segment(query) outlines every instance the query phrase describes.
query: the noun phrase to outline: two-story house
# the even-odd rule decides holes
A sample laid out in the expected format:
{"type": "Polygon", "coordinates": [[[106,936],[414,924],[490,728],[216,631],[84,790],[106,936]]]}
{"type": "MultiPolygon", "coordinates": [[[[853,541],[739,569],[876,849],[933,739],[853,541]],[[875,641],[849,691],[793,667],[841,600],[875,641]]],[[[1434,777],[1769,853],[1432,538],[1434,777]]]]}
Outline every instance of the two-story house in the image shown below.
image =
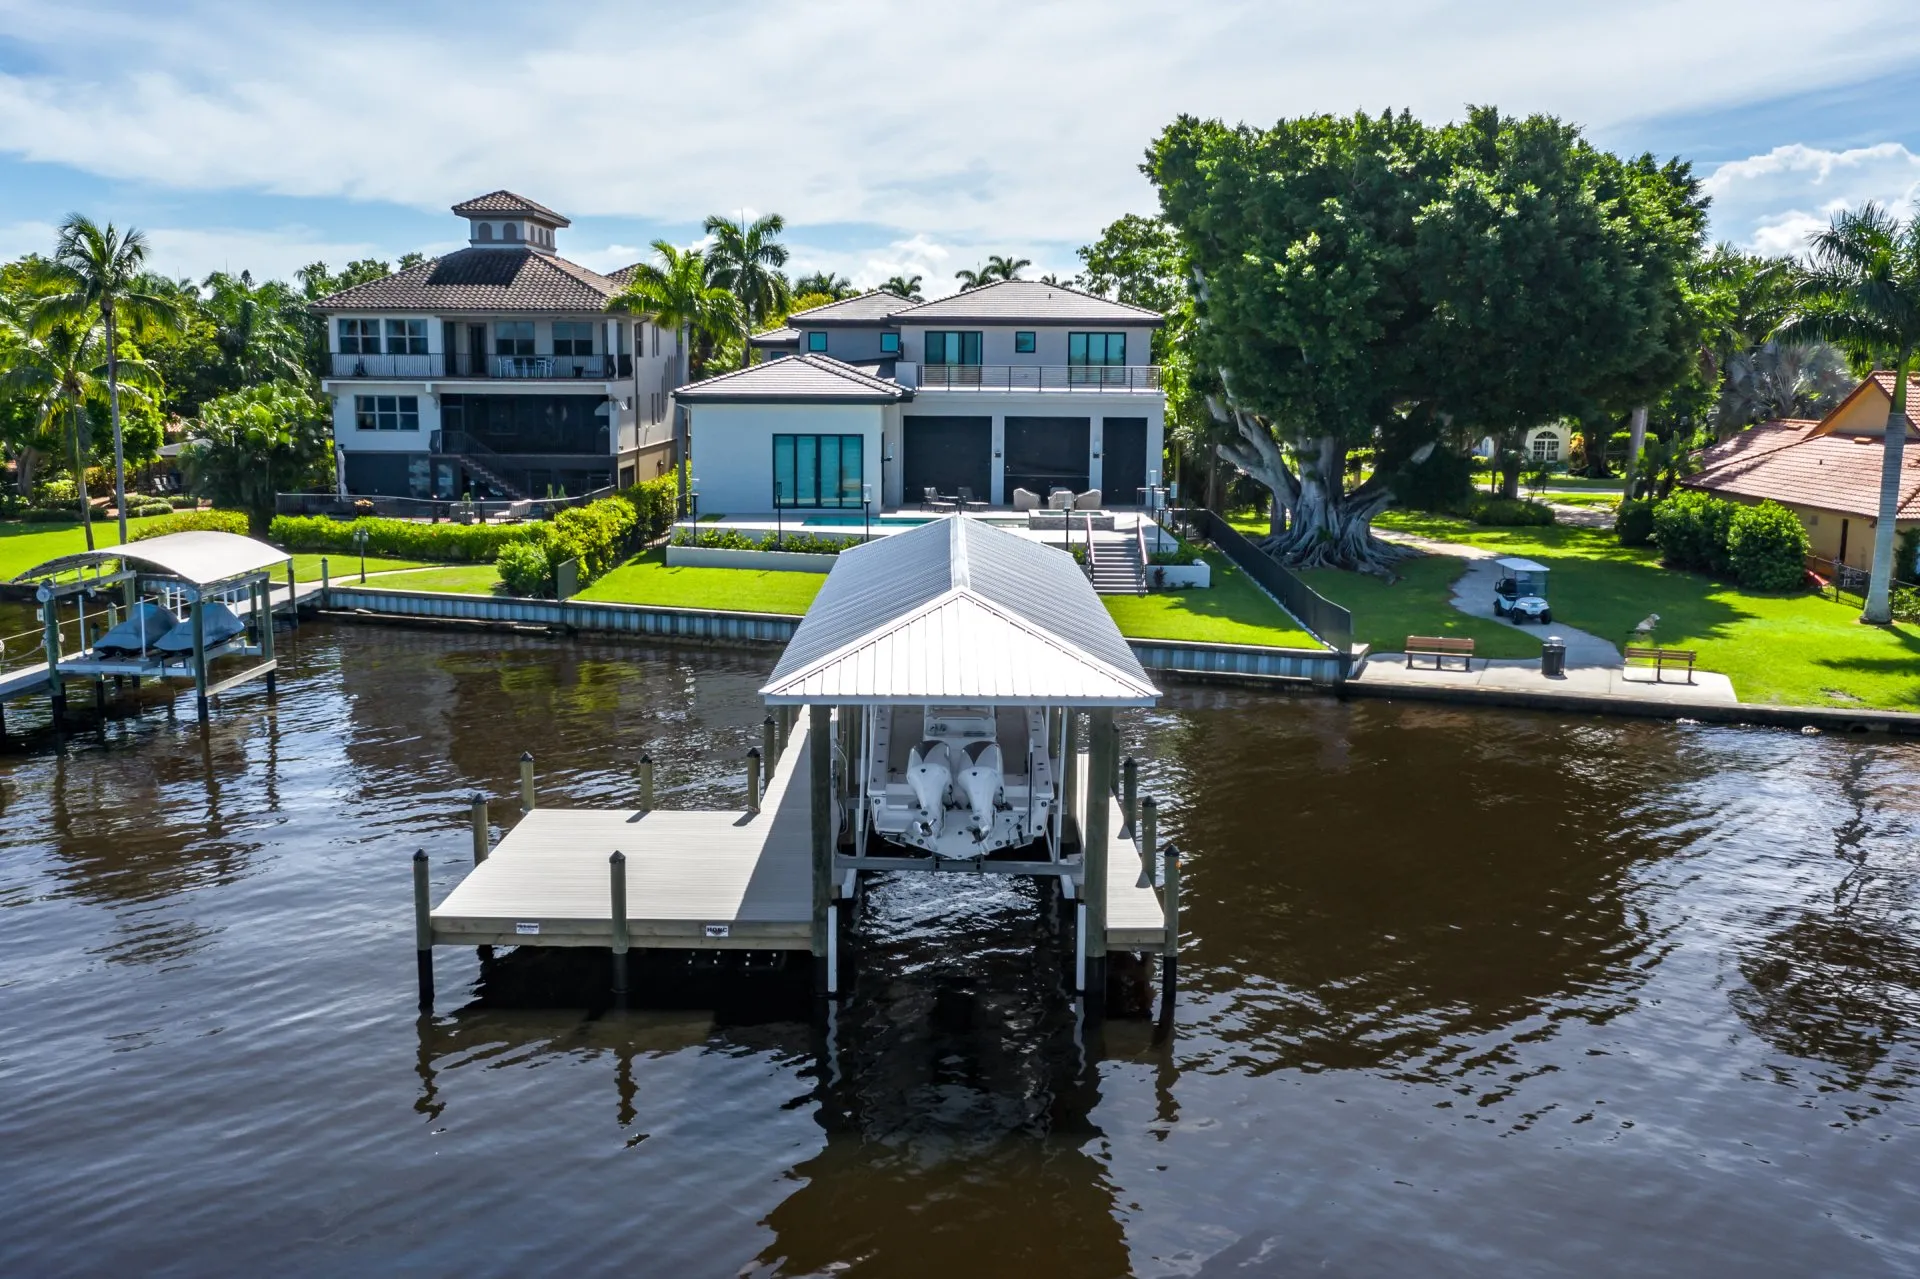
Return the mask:
{"type": "Polygon", "coordinates": [[[608,314],[607,302],[622,290],[633,267],[605,276],[558,256],[555,240],[568,218],[504,189],[452,207],[469,225],[468,248],[328,296],[314,306],[328,318],[332,366],[322,388],[333,398],[337,480],[341,494],[456,498],[464,496],[537,497],[552,491],[578,493],[653,477],[671,465],[671,414],[678,336],[640,317],[608,314]]]}
{"type": "Polygon", "coordinates": [[[1018,489],[1043,496],[1053,489],[1099,490],[1105,506],[1140,505],[1147,487],[1159,485],[1165,401],[1149,348],[1160,314],[1045,283],[1009,280],[922,304],[879,291],[792,315],[786,327],[751,339],[767,361],[678,389],[691,418],[691,465],[704,511],[743,515],[783,508],[891,508],[918,503],[927,488],[949,496],[966,487],[980,500],[1010,506],[1018,489]]]}

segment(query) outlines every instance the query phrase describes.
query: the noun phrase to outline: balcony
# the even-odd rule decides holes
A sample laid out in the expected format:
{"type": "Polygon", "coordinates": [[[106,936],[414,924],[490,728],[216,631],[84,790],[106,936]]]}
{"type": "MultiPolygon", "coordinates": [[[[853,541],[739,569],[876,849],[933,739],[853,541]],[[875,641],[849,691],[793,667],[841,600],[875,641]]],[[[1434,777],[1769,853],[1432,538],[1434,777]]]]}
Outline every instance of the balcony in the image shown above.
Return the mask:
{"type": "Polygon", "coordinates": [[[926,390],[1000,392],[1158,392],[1161,388],[1159,365],[1107,365],[1101,366],[916,364],[903,361],[895,365],[896,378],[902,386],[926,390]]]}
{"type": "Polygon", "coordinates": [[[539,381],[607,380],[632,376],[631,355],[475,355],[463,353],[394,354],[376,353],[364,354],[334,353],[330,359],[334,378],[401,379],[453,379],[539,381]]]}

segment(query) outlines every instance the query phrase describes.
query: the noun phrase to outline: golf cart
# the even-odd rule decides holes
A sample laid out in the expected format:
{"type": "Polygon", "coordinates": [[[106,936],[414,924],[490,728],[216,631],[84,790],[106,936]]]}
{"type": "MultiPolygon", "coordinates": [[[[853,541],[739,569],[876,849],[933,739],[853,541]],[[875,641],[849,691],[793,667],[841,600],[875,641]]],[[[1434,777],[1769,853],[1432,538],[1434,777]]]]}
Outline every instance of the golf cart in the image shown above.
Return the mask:
{"type": "Polygon", "coordinates": [[[1495,587],[1494,613],[1519,625],[1529,622],[1551,623],[1552,615],[1547,599],[1546,579],[1549,570],[1538,562],[1516,557],[1509,557],[1496,560],[1500,575],[1495,587]]]}

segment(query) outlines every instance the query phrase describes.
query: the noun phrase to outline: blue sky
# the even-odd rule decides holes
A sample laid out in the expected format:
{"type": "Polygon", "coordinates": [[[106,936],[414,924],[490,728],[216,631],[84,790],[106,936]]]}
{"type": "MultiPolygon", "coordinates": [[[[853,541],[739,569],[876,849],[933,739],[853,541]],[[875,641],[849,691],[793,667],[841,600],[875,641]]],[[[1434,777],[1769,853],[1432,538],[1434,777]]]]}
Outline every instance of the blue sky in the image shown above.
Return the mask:
{"type": "Polygon", "coordinates": [[[194,277],[218,268],[284,276],[307,261],[454,248],[464,230],[447,206],[503,185],[572,215],[561,252],[603,270],[637,259],[656,236],[691,243],[706,212],[784,212],[796,270],[831,269],[870,285],[897,271],[924,274],[930,293],[951,291],[953,271],[1001,251],[1034,259],[1036,271],[1074,269],[1073,250],[1120,213],[1152,211],[1154,197],[1136,168],[1146,142],[1178,111],[1263,122],[1301,112],[1408,106],[1427,119],[1450,118],[1469,102],[1563,115],[1610,149],[1690,157],[1715,198],[1715,235],[1767,251],[1793,251],[1834,208],[1871,198],[1910,208],[1920,179],[1920,129],[1909,106],[1920,89],[1920,27],[1903,4],[1700,0],[1631,0],[1553,5],[1482,0],[1352,0],[1345,4],[1058,4],[985,0],[944,7],[859,2],[766,6],[715,0],[697,7],[636,4],[258,4],[0,0],[0,257],[46,247],[58,219],[75,209],[148,230],[160,269],[194,277]]]}

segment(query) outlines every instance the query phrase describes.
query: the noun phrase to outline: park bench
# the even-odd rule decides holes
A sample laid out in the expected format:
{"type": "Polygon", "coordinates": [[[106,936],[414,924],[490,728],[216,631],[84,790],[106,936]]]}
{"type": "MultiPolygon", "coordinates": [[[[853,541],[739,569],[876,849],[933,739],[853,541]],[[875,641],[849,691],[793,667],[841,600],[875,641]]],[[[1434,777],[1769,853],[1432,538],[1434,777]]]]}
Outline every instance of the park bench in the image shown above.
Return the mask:
{"type": "Polygon", "coordinates": [[[1407,636],[1405,650],[1408,666],[1412,667],[1417,657],[1432,657],[1434,669],[1440,670],[1446,658],[1456,657],[1461,661],[1461,670],[1470,670],[1476,641],[1471,638],[1407,636]]]}
{"type": "Polygon", "coordinates": [[[1661,681],[1665,667],[1671,665],[1685,667],[1689,684],[1694,682],[1692,676],[1697,656],[1696,651],[1654,647],[1639,647],[1629,646],[1624,649],[1625,660],[1629,663],[1640,661],[1650,662],[1655,669],[1657,682],[1661,681]]]}

